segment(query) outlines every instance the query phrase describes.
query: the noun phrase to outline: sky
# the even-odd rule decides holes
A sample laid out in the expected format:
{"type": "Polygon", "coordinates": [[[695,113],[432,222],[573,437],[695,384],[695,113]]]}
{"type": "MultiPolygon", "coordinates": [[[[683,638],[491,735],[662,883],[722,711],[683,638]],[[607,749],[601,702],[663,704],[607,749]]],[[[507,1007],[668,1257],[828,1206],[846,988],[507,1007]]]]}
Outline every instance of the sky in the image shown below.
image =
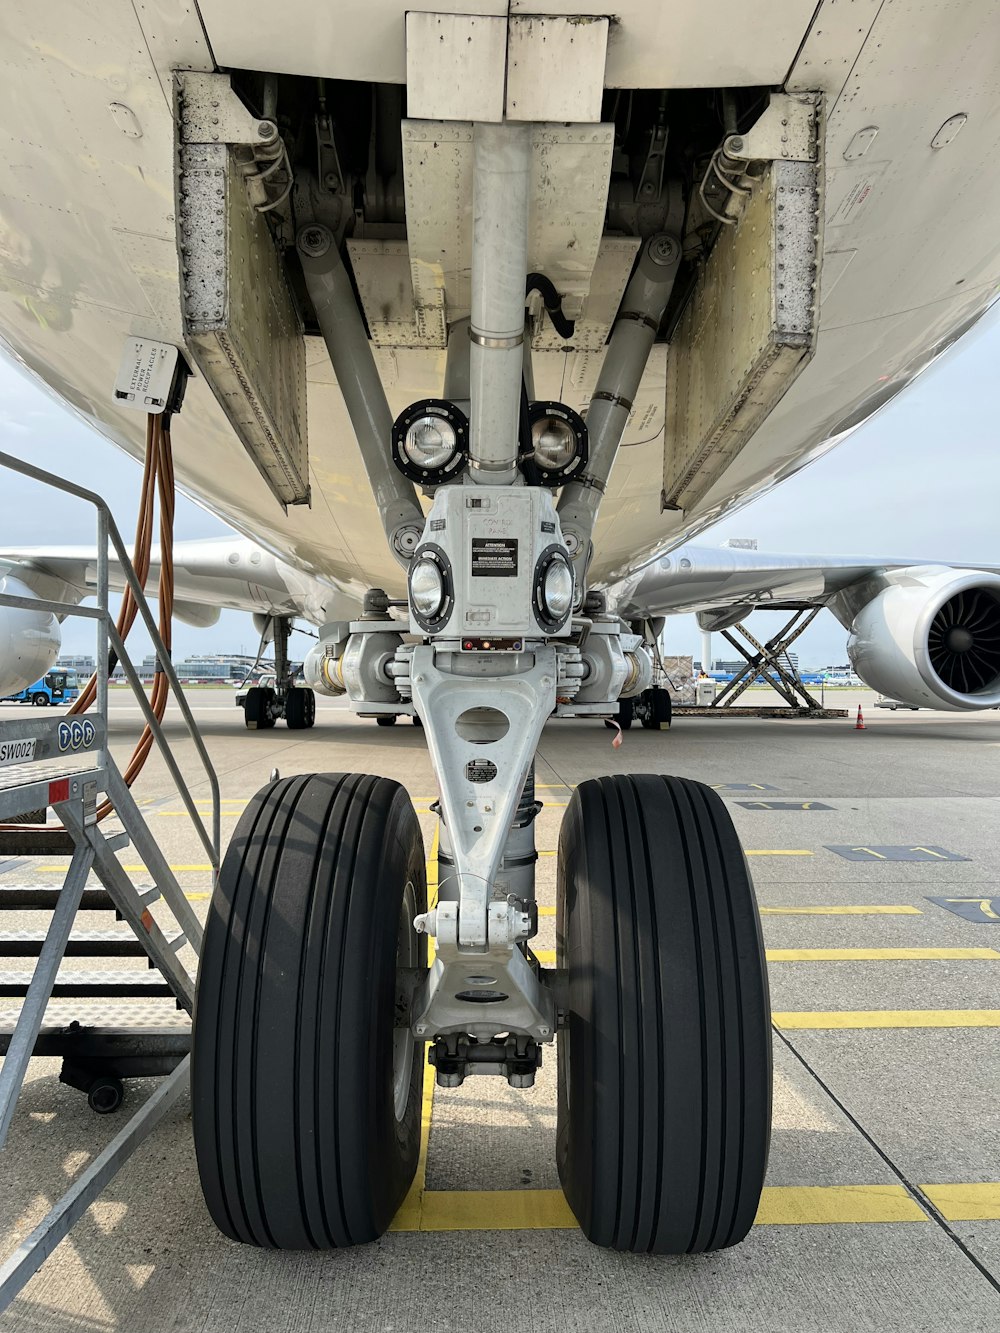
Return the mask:
{"type": "MultiPolygon", "coordinates": [[[[771,492],[701,535],[698,543],[716,546],[731,537],[755,537],[761,552],[875,556],[1000,564],[1000,440],[995,389],[1000,358],[1000,309],[995,309],[885,410],[826,455],[771,492]]],[[[91,429],[14,364],[0,358],[0,448],[104,494],[127,541],[134,529],[141,471],[138,464],[91,429]]],[[[0,547],[94,542],[94,518],[89,507],[0,469],[0,547]]],[[[207,630],[175,626],[175,657],[206,652],[256,652],[257,638],[247,614],[224,610],[217,625],[207,630]]],[[[846,662],[846,632],[825,610],[796,643],[802,665],[821,666],[846,662]]],[[[231,529],[189,499],[178,497],[176,540],[222,536],[231,529]]],[[[671,617],[665,633],[667,652],[700,656],[700,639],[693,616],[671,617]]],[[[67,622],[63,632],[64,653],[92,652],[93,628],[67,622]]],[[[777,613],[756,612],[748,625],[761,638],[781,625],[777,613]]],[[[148,650],[148,639],[134,630],[133,655],[138,661],[148,650]]],[[[304,652],[307,640],[295,635],[291,652],[304,652]]],[[[715,653],[729,647],[716,635],[715,653]]]]}

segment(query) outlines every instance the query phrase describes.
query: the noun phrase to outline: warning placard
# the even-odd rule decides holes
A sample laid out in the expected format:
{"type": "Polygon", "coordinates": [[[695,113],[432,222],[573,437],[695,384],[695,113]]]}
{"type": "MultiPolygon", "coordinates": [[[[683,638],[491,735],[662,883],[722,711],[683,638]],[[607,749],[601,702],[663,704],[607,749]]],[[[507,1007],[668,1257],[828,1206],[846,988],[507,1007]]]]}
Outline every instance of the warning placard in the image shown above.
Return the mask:
{"type": "Polygon", "coordinates": [[[509,538],[480,538],[474,537],[471,541],[471,574],[475,577],[515,577],[518,573],[518,540],[509,538]]]}

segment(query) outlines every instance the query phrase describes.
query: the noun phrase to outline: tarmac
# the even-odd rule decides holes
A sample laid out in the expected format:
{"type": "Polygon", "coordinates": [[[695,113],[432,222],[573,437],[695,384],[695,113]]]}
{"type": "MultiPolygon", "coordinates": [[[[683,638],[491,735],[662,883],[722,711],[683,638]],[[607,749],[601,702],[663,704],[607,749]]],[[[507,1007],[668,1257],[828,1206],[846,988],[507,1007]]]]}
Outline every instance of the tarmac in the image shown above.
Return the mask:
{"type": "MultiPolygon", "coordinates": [[[[339,1253],[277,1253],[240,1247],[217,1234],[200,1199],[186,1094],[0,1319],[0,1330],[22,1333],[258,1333],[486,1331],[803,1330],[997,1331],[1000,1318],[1000,713],[876,712],[870,692],[838,692],[826,702],[852,709],[849,720],[679,719],[668,733],[631,729],[618,750],[600,722],[554,720],[544,732],[537,763],[540,935],[534,943],[544,960],[554,941],[555,852],[560,819],[576,782],[608,772],[665,772],[694,777],[719,789],[743,838],[763,915],[774,1019],[775,1099],[770,1166],[758,1223],[741,1246],[709,1255],[665,1259],[608,1252],[584,1241],[562,1199],[555,1168],[555,1052],[548,1052],[536,1088],[520,1093],[497,1079],[471,1079],[459,1090],[426,1089],[421,1175],[389,1234],[374,1244],[339,1253]],[[866,731],[853,726],[858,700],[864,704],[866,731]]],[[[315,730],[246,732],[230,691],[203,689],[189,693],[222,783],[224,839],[247,799],[272,773],[363,770],[395,777],[411,791],[431,854],[435,788],[422,731],[403,721],[390,730],[355,718],[338,702],[321,699],[315,730]]],[[[119,1116],[95,1116],[80,1093],[58,1082],[58,1060],[33,1059],[0,1171],[0,1250],[9,1254],[157,1082],[135,1081],[119,1116]]],[[[160,761],[153,760],[135,790],[167,856],[199,910],[206,911],[211,882],[205,858],[160,761]]],[[[59,884],[66,859],[0,861],[0,884],[59,884]]],[[[112,694],[112,747],[123,763],[142,723],[130,695],[112,694]]],[[[207,797],[174,709],[167,728],[204,811],[207,797]]],[[[65,966],[137,968],[142,960],[80,960],[65,966]]],[[[3,929],[35,927],[44,917],[9,913],[3,929]]],[[[79,926],[107,928],[108,918],[87,915],[79,926]]],[[[89,1001],[67,1001],[85,1022],[89,1001]]]]}

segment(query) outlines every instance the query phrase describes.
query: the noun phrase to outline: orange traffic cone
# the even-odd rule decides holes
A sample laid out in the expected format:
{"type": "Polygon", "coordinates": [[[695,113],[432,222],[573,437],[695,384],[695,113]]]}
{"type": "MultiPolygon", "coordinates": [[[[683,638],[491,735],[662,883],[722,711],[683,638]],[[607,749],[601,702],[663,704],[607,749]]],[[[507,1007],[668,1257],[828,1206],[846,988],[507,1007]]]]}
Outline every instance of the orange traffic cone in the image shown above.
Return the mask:
{"type": "Polygon", "coordinates": [[[861,705],[859,703],[855,728],[857,730],[866,730],[866,725],[863,718],[861,705]]]}

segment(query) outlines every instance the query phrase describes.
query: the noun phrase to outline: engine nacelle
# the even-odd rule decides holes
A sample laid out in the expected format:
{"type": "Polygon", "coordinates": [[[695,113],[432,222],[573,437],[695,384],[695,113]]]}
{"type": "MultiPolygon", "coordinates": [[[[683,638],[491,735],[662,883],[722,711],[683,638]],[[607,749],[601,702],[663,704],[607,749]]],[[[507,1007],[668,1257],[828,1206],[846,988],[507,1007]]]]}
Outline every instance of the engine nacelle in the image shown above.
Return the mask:
{"type": "MultiPolygon", "coordinates": [[[[49,671],[57,659],[61,646],[61,635],[57,618],[47,611],[0,605],[0,698],[16,693],[38,680],[49,671]]],[[[27,586],[11,574],[0,577],[0,591],[9,595],[29,598],[34,595],[27,586]]]]}
{"type": "Polygon", "coordinates": [[[896,570],[881,577],[885,586],[857,612],[851,625],[848,653],[856,673],[870,686],[885,695],[910,704],[945,710],[974,710],[1000,706],[1000,577],[982,572],[923,566],[896,570]]]}

